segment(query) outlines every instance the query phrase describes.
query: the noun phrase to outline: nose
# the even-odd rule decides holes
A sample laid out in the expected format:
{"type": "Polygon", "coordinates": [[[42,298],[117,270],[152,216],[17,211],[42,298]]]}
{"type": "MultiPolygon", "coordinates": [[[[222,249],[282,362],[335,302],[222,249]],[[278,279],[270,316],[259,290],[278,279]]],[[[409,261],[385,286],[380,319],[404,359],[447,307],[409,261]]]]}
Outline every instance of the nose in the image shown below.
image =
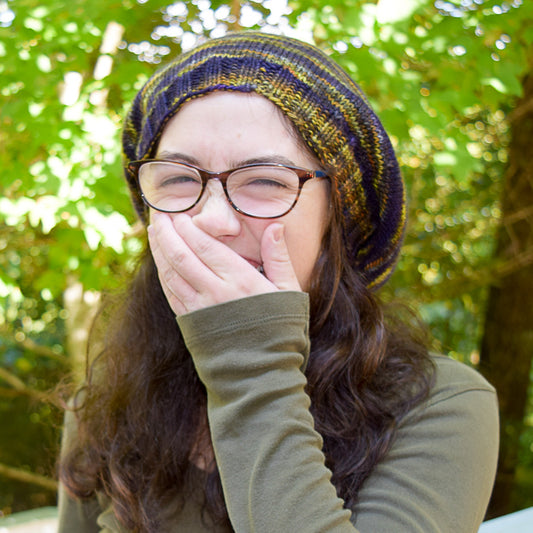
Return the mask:
{"type": "Polygon", "coordinates": [[[210,179],[207,184],[201,200],[199,204],[193,208],[191,217],[195,225],[215,238],[230,237],[237,236],[241,230],[241,226],[240,221],[236,212],[232,207],[225,195],[222,185],[218,179],[210,179]]]}

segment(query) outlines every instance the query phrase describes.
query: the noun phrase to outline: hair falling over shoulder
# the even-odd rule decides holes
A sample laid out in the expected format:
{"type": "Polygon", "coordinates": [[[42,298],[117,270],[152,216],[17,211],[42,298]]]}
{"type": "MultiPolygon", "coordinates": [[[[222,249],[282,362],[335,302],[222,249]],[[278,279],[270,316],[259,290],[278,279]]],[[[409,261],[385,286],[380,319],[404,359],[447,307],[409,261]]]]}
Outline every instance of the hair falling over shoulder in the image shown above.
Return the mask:
{"type": "Polygon", "coordinates": [[[77,421],[75,447],[67,451],[59,464],[59,476],[68,491],[76,498],[92,497],[98,491],[105,492],[112,500],[115,514],[125,527],[133,531],[158,531],[157,518],[165,500],[188,486],[191,466],[189,458],[205,418],[206,394],[183,342],[178,326],[161,288],[151,254],[148,250],[142,257],[135,275],[123,294],[109,296],[103,303],[94,325],[89,344],[89,355],[93,345],[101,348],[88,364],[86,380],[73,402],[77,421]]]}
{"type": "MultiPolygon", "coordinates": [[[[130,285],[122,296],[105,302],[96,323],[91,344],[102,347],[91,363],[76,411],[78,429],[75,445],[61,458],[59,478],[72,496],[85,499],[101,491],[111,499],[117,519],[130,531],[158,532],[158,521],[166,500],[188,494],[193,467],[190,460],[206,422],[206,392],[196,373],[173,314],[162,291],[151,255],[146,252],[130,285]]],[[[311,288],[311,353],[306,374],[316,428],[323,437],[326,463],[333,473],[332,481],[348,507],[355,502],[361,485],[391,446],[399,423],[408,411],[427,396],[432,382],[432,368],[423,331],[400,319],[388,317],[384,306],[346,262],[339,221],[333,220],[325,236],[322,254],[315,268],[316,283],[311,288]]],[[[205,509],[215,522],[229,524],[216,465],[210,474],[205,474],[205,509]]]]}

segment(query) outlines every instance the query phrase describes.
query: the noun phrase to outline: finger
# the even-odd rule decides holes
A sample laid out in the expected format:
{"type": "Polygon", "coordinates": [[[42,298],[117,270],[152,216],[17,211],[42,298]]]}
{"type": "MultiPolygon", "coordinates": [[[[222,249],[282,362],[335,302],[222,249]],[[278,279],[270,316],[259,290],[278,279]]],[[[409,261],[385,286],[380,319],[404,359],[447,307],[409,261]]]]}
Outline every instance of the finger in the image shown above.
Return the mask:
{"type": "Polygon", "coordinates": [[[287,247],[284,235],[284,226],[279,223],[273,223],[265,229],[261,243],[261,251],[265,273],[268,279],[280,290],[291,290],[302,291],[294,270],[287,247]]]}
{"type": "Polygon", "coordinates": [[[159,280],[164,294],[170,307],[176,316],[180,316],[188,312],[187,308],[182,301],[177,293],[174,292],[165,281],[164,277],[158,274],[159,280]]]}
{"type": "Polygon", "coordinates": [[[156,220],[154,218],[148,229],[148,234],[150,249],[156,265],[160,282],[164,293],[172,309],[177,316],[187,312],[187,303],[197,297],[197,291],[186,282],[175,267],[171,259],[173,253],[168,251],[172,246],[185,245],[179,243],[180,239],[176,234],[171,224],[163,220],[156,220]]]}
{"type": "MultiPolygon", "coordinates": [[[[159,281],[166,298],[171,308],[176,316],[186,313],[186,310],[178,295],[179,291],[173,290],[167,281],[173,275],[170,271],[170,266],[167,261],[156,236],[153,226],[147,227],[148,233],[148,237],[151,253],[155,263],[157,270],[159,281]]],[[[175,283],[178,279],[173,279],[175,283]]]]}
{"type": "MultiPolygon", "coordinates": [[[[217,275],[202,260],[188,244],[183,238],[179,230],[180,226],[168,216],[158,214],[152,217],[153,232],[158,244],[158,251],[165,261],[161,261],[161,266],[168,269],[168,274],[167,283],[176,275],[177,275],[191,286],[195,291],[200,291],[204,285],[214,282],[217,275]]],[[[180,219],[185,222],[190,222],[190,217],[184,216],[180,219]]]]}
{"type": "Polygon", "coordinates": [[[261,274],[246,260],[224,243],[218,240],[195,225],[189,216],[176,216],[174,220],[174,225],[177,231],[189,247],[198,257],[216,276],[216,281],[202,286],[196,285],[193,279],[195,272],[185,278],[202,294],[199,300],[203,306],[210,305],[253,295],[276,291],[277,287],[265,276],[261,274]]]}
{"type": "MultiPolygon", "coordinates": [[[[203,264],[215,275],[220,279],[225,280],[233,278],[236,272],[246,271],[248,268],[251,272],[254,270],[249,263],[225,244],[210,235],[196,226],[190,217],[185,215],[179,215],[174,218],[174,228],[188,247],[203,264]]],[[[190,273],[190,277],[189,281],[194,285],[194,279],[199,273],[197,269],[193,269],[190,273]]]]}
{"type": "Polygon", "coordinates": [[[163,216],[152,216],[152,227],[150,241],[163,289],[175,312],[183,313],[183,308],[188,312],[234,299],[277,290],[276,286],[233,250],[196,226],[187,215],[171,217],[163,216]],[[182,304],[174,303],[174,297],[182,304]]]}

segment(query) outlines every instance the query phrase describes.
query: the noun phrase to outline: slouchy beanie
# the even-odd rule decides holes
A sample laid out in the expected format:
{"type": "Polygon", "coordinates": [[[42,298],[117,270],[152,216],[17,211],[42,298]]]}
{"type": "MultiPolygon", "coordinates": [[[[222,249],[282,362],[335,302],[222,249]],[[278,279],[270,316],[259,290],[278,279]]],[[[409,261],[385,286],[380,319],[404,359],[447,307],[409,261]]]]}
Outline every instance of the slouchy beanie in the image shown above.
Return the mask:
{"type": "Polygon", "coordinates": [[[153,157],[164,127],[185,102],[215,91],[235,91],[259,94],[274,103],[292,123],[308,147],[329,173],[335,193],[339,196],[343,212],[343,235],[348,259],[370,289],[375,289],[387,280],[395,266],[404,232],[406,215],[404,187],[399,168],[389,137],[360,88],[339,65],[316,47],[289,37],[255,32],[241,32],[210,40],[179,56],[151,77],[137,95],[126,118],[123,130],[123,149],[125,172],[134,206],[142,221],[146,223],[147,213],[136,180],[127,170],[128,162],[153,157]]]}

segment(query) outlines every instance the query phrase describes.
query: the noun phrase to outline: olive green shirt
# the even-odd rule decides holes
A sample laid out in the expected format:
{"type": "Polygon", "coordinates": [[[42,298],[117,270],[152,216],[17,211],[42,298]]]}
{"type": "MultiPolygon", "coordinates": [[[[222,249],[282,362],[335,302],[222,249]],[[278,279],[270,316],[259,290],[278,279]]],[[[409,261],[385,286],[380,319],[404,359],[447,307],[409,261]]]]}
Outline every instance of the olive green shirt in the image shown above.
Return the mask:
{"type": "MultiPolygon", "coordinates": [[[[353,509],[345,509],[330,480],[331,472],[325,467],[321,437],[315,430],[309,409],[310,401],[304,390],[306,380],[303,371],[309,351],[307,294],[295,292],[282,292],[246,298],[211,307],[179,317],[178,322],[208,396],[208,418],[213,445],[231,523],[236,532],[271,532],[452,533],[475,533],[482,521],[490,495],[495,474],[498,444],[498,419],[496,392],[477,372],[449,358],[436,356],[436,381],[428,400],[417,407],[403,419],[392,448],[376,467],[359,492],[359,501],[353,509]]],[[[60,488],[59,500],[60,520],[59,533],[124,532],[115,519],[108,499],[103,494],[90,501],[74,501],[60,488]]],[[[201,496],[191,494],[184,507],[169,508],[162,531],[196,533],[218,530],[201,519],[201,496]]],[[[64,450],[75,438],[75,419],[67,414],[64,436],[64,450]]]]}

